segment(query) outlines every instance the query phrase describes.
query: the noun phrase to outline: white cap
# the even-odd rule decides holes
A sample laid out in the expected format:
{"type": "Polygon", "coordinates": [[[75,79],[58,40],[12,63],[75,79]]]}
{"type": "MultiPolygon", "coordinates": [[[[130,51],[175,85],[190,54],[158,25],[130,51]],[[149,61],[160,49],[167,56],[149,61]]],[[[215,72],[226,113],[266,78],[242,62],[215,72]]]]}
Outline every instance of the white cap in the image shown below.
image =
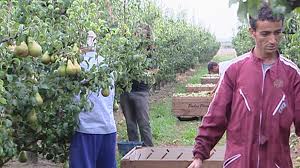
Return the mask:
{"type": "Polygon", "coordinates": [[[93,48],[96,42],[95,38],[97,37],[95,33],[92,31],[88,31],[87,44],[87,46],[93,48]]]}

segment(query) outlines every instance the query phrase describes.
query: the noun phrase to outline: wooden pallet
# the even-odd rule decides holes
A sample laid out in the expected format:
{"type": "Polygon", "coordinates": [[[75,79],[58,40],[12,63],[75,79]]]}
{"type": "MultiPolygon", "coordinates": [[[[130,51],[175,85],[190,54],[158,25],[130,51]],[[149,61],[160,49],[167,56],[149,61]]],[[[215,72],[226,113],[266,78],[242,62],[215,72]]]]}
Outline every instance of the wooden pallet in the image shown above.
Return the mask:
{"type": "Polygon", "coordinates": [[[191,97],[177,96],[173,96],[172,101],[172,110],[176,117],[187,117],[185,116],[193,117],[201,117],[205,115],[208,109],[210,103],[212,99],[213,98],[209,96],[205,97],[191,97]]]}
{"type": "MultiPolygon", "coordinates": [[[[192,163],[193,159],[192,151],[193,147],[183,147],[177,146],[175,147],[136,147],[126,154],[121,160],[121,168],[186,168],[192,163]]],[[[223,168],[223,163],[225,151],[225,147],[216,147],[211,153],[210,159],[204,161],[203,168],[223,168]]]]}
{"type": "Polygon", "coordinates": [[[205,85],[199,84],[201,85],[197,84],[193,85],[192,84],[188,84],[187,86],[186,84],[186,91],[190,93],[195,92],[210,91],[212,91],[215,87],[217,85],[205,85]]]}

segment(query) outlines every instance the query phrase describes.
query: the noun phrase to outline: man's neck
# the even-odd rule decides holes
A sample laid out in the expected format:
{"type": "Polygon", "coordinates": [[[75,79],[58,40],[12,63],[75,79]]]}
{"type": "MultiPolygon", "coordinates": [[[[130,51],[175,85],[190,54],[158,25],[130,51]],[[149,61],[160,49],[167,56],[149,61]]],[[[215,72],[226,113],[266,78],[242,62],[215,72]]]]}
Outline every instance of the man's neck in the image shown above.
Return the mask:
{"type": "Polygon", "coordinates": [[[276,62],[277,58],[277,52],[271,53],[264,53],[260,51],[260,50],[255,47],[253,53],[254,51],[254,55],[258,58],[262,59],[262,62],[265,64],[272,64],[276,62]]]}

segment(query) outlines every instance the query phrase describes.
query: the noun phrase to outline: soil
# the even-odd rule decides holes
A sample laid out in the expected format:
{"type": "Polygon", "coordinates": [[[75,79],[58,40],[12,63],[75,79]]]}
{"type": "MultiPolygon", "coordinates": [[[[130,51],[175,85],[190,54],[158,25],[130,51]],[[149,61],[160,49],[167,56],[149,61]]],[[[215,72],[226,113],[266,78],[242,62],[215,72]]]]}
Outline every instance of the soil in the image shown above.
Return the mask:
{"type": "Polygon", "coordinates": [[[30,162],[22,163],[19,162],[15,160],[10,161],[10,162],[3,167],[4,168],[62,168],[62,164],[56,164],[45,159],[39,158],[37,163],[34,163],[36,164],[30,162]]]}

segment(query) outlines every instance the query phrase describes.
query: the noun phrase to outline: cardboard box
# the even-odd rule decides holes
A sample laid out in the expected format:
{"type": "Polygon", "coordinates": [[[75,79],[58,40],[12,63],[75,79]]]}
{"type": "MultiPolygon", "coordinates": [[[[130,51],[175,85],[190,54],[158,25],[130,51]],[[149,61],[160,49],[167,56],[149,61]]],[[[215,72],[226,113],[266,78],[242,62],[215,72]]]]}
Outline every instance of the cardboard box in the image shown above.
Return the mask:
{"type": "MultiPolygon", "coordinates": [[[[175,147],[136,147],[126,154],[121,160],[121,168],[186,168],[192,163],[193,159],[192,151],[193,147],[183,147],[177,146],[175,147]]],[[[211,153],[210,159],[204,161],[204,168],[223,168],[223,163],[225,151],[225,146],[222,147],[216,147],[211,153]]]]}

